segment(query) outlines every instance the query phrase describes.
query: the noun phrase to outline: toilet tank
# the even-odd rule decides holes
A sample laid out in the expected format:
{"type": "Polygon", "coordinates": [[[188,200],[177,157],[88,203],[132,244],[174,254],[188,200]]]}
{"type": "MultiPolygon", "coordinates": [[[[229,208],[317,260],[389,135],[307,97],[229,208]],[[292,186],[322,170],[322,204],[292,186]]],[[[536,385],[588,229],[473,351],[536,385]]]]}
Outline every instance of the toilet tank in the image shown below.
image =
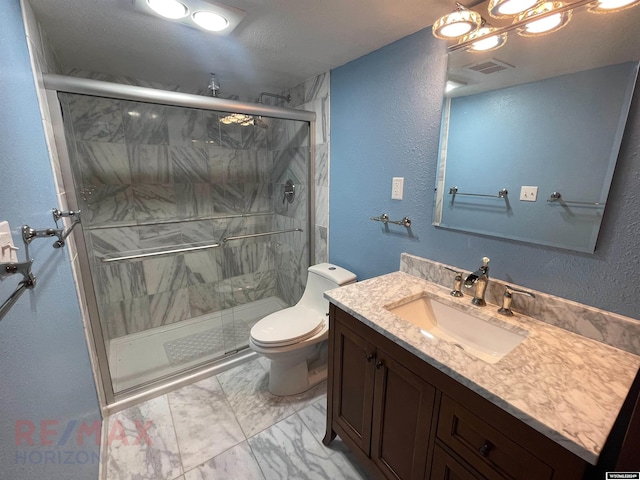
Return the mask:
{"type": "Polygon", "coordinates": [[[326,291],[355,282],[357,278],[355,274],[341,267],[328,263],[322,263],[308,267],[308,275],[306,287],[302,297],[296,306],[304,306],[318,311],[322,313],[328,313],[329,309],[329,303],[322,294],[326,291]]]}

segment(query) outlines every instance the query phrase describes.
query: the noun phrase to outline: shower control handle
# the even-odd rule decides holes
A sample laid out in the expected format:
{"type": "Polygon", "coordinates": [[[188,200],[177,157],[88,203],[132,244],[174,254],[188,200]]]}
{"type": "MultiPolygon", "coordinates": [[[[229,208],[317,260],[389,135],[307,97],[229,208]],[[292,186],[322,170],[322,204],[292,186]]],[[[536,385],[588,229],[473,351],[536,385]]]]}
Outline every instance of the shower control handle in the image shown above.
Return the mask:
{"type": "Polygon", "coordinates": [[[288,179],[286,183],[284,184],[283,185],[283,203],[284,205],[287,200],[290,204],[294,201],[295,197],[295,184],[293,184],[292,180],[288,179]]]}

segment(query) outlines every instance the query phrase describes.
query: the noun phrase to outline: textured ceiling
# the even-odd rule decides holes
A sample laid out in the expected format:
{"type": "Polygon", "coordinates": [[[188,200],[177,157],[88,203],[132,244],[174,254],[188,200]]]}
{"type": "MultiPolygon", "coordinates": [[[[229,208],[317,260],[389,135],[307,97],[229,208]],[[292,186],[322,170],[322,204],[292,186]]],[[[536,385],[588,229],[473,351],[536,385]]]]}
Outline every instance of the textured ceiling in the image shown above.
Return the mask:
{"type": "Polygon", "coordinates": [[[206,88],[210,72],[216,72],[221,84],[221,92],[224,96],[237,95],[245,99],[256,98],[262,90],[277,92],[318,74],[339,66],[430,25],[440,16],[451,10],[453,1],[443,0],[227,0],[220,2],[247,11],[247,16],[229,36],[218,36],[136,11],[131,0],[29,0],[63,67],[131,77],[192,88],[206,88]]]}

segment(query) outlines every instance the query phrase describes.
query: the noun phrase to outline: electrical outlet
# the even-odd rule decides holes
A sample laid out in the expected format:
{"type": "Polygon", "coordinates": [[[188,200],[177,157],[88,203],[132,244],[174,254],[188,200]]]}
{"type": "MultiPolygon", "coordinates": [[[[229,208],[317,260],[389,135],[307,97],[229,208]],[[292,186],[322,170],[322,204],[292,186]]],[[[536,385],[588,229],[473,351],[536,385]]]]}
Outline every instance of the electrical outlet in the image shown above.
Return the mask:
{"type": "Polygon", "coordinates": [[[403,190],[404,178],[402,177],[393,177],[392,182],[392,193],[391,198],[397,200],[402,200],[403,198],[403,190]]]}
{"type": "Polygon", "coordinates": [[[520,199],[522,201],[536,202],[537,200],[538,186],[521,186],[520,199]]]}

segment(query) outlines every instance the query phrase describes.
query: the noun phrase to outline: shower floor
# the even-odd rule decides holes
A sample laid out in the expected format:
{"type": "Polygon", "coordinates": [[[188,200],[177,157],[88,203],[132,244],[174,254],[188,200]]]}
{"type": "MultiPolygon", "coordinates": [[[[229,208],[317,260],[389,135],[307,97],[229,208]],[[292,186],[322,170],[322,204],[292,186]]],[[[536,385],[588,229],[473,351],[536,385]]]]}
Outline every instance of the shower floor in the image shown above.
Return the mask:
{"type": "Polygon", "coordinates": [[[118,392],[220,357],[227,353],[247,346],[251,327],[264,316],[289,306],[283,300],[274,296],[211,314],[113,339],[109,344],[109,364],[114,391],[118,392]]]}

